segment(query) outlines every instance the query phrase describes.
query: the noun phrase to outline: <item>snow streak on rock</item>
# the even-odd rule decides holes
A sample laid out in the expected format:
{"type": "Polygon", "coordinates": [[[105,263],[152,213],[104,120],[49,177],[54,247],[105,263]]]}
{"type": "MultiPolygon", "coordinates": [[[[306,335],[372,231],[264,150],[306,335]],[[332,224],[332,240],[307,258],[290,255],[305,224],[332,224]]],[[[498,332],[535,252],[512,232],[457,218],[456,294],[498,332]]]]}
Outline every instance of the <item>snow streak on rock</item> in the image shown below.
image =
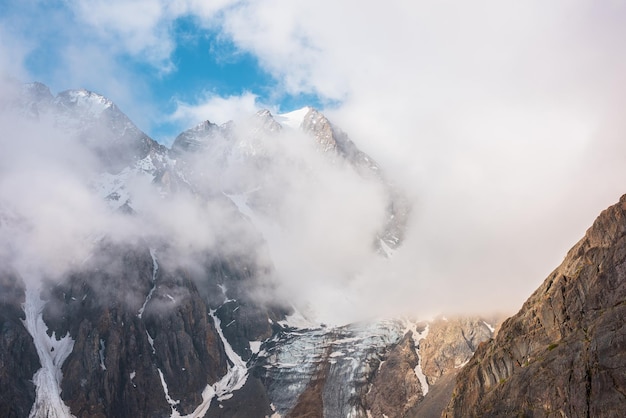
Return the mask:
{"type": "Polygon", "coordinates": [[[491,325],[485,321],[481,321],[485,324],[484,325],[488,327],[492,334],[495,333],[495,328],[491,325]]]}
{"type": "Polygon", "coordinates": [[[164,378],[160,370],[159,371],[167,400],[172,408],[171,418],[201,418],[205,416],[211,404],[212,400],[216,397],[220,401],[231,398],[233,392],[242,388],[246,381],[248,376],[248,371],[246,363],[235,352],[223,334],[219,318],[215,315],[215,311],[211,311],[209,315],[214,319],[216,329],[224,346],[224,350],[229,360],[229,367],[225,376],[213,385],[207,385],[202,394],[203,402],[189,415],[181,416],[175,407],[179,402],[172,399],[169,396],[164,378]]]}
{"type": "Polygon", "coordinates": [[[27,288],[25,297],[24,310],[26,318],[24,322],[26,328],[33,338],[42,367],[33,377],[33,382],[36,388],[36,398],[28,418],[62,418],[73,417],[69,409],[60,396],[61,391],[60,386],[62,375],[61,366],[72,351],[74,343],[69,334],[58,340],[54,333],[50,337],[46,332],[48,328],[42,317],[42,311],[44,303],[39,296],[39,291],[31,288],[27,288]]]}
{"type": "Polygon", "coordinates": [[[225,352],[232,366],[230,366],[226,375],[219,381],[215,385],[215,390],[218,400],[224,400],[232,397],[232,392],[240,389],[246,382],[248,375],[247,365],[235,351],[225,337],[222,331],[220,318],[219,320],[212,310],[210,314],[215,322],[215,326],[224,346],[225,352]]]}
{"type": "Polygon", "coordinates": [[[169,394],[169,392],[167,384],[164,378],[164,376],[161,370],[157,369],[159,374],[161,383],[163,388],[166,400],[171,407],[172,409],[172,417],[178,417],[179,415],[175,409],[175,406],[179,404],[181,402],[178,400],[174,400],[169,394]]]}
{"type": "Polygon", "coordinates": [[[156,256],[156,251],[151,247],[150,252],[153,262],[153,268],[152,281],[153,285],[146,298],[143,304],[138,313],[138,318],[142,318],[143,313],[155,290],[156,286],[156,278],[159,267],[156,256]]]}
{"type": "Polygon", "coordinates": [[[421,367],[422,363],[422,358],[419,347],[421,340],[427,337],[429,330],[429,325],[427,324],[425,328],[421,333],[417,331],[416,323],[407,320],[407,331],[412,331],[412,336],[418,357],[419,361],[417,365],[414,370],[422,388],[423,395],[426,396],[429,390],[429,388],[426,377],[423,372],[421,367]]]}

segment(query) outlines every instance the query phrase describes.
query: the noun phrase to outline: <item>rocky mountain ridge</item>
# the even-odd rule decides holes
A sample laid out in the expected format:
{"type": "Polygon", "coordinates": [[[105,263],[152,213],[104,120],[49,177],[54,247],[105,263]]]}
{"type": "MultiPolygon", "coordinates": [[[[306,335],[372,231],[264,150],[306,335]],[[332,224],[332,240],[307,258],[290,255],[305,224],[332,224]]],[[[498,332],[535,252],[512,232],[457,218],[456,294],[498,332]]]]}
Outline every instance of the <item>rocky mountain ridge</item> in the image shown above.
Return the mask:
{"type": "Polygon", "coordinates": [[[458,376],[455,390],[444,416],[449,417],[543,416],[597,417],[616,417],[622,415],[626,404],[626,329],[623,320],[626,310],[626,194],[618,203],[603,211],[583,237],[568,253],[563,262],[528,299],[518,313],[504,322],[498,334],[494,339],[479,346],[474,356],[458,376]]]}

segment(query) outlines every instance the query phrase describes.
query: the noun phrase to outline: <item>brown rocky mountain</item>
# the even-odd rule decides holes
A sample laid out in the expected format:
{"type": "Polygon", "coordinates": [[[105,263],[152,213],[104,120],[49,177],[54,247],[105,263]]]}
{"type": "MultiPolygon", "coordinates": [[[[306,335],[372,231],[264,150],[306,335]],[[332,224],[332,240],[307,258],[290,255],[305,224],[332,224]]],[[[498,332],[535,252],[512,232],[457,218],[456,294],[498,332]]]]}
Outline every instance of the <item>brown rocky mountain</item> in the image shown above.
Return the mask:
{"type": "Polygon", "coordinates": [[[443,416],[448,417],[507,417],[511,416],[538,417],[621,417],[626,409],[626,269],[626,194],[618,203],[603,211],[583,238],[569,252],[563,262],[530,297],[517,314],[504,322],[495,338],[479,346],[474,356],[463,370],[459,373],[452,398],[443,416]]]}

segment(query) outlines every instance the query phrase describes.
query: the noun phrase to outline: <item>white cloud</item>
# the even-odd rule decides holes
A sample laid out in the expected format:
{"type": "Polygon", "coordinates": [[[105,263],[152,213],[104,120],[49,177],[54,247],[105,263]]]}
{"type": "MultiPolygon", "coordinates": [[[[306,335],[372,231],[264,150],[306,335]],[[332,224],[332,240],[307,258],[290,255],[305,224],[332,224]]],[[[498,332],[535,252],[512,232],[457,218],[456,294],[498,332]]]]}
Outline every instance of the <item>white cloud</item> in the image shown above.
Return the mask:
{"type": "Polygon", "coordinates": [[[207,93],[195,103],[177,102],[175,111],[171,116],[172,119],[179,122],[184,126],[194,126],[203,121],[208,120],[219,125],[232,120],[239,120],[252,115],[261,107],[257,100],[257,96],[251,92],[246,92],[240,95],[235,95],[227,97],[207,93]]]}
{"type": "Polygon", "coordinates": [[[615,142],[601,138],[623,131],[612,110],[622,108],[626,29],[620,22],[626,13],[624,2],[602,3],[588,1],[526,2],[513,4],[494,1],[469,2],[309,2],[303,4],[274,0],[247,3],[224,14],[223,27],[239,47],[250,52],[292,93],[313,91],[325,97],[345,100],[331,115],[362,146],[386,166],[418,198],[413,235],[402,251],[394,285],[385,287],[386,299],[405,300],[406,306],[422,304],[402,296],[428,291],[434,305],[472,309],[487,305],[497,307],[518,306],[556,264],[602,209],[615,201],[624,190],[622,185],[626,170],[615,142]],[[594,149],[595,162],[584,156],[594,149]]]}
{"type": "Polygon", "coordinates": [[[176,46],[176,40],[173,25],[174,21],[182,17],[190,16],[197,17],[199,22],[208,27],[212,26],[219,12],[228,9],[237,0],[223,0],[207,2],[196,0],[178,0],[174,1],[160,0],[134,0],[130,1],[120,0],[70,0],[70,7],[76,16],[80,25],[85,25],[95,31],[99,42],[103,42],[113,50],[119,53],[128,54],[137,58],[142,58],[165,73],[175,70],[175,66],[170,57],[176,46]]]}
{"type": "MultiPolygon", "coordinates": [[[[341,106],[328,114],[417,198],[413,233],[394,266],[386,266],[380,274],[394,278],[392,287],[373,274],[351,282],[347,289],[364,286],[359,302],[365,306],[383,295],[397,305],[422,304],[410,298],[428,291],[435,307],[461,293],[466,300],[451,301],[450,306],[478,307],[487,304],[518,305],[560,259],[602,209],[618,199],[626,173],[620,138],[626,128],[621,121],[626,87],[622,80],[626,70],[625,2],[598,2],[586,0],[544,2],[537,0],[512,3],[492,0],[435,2],[394,0],[383,2],[334,1],[298,2],[286,0],[233,1],[112,1],[104,2],[71,1],[82,38],[64,56],[74,80],[87,83],[104,83],[121,92],[138,82],[114,60],[120,54],[131,54],[164,71],[174,71],[170,55],[176,45],[171,23],[181,16],[194,16],[203,28],[217,29],[239,49],[253,54],[277,80],[279,93],[313,92],[328,100],[342,99],[341,106]]],[[[226,98],[208,94],[194,102],[180,102],[171,118],[189,126],[206,119],[221,123],[264,107],[252,92],[226,98]]],[[[0,59],[4,69],[22,60],[23,49],[10,49],[3,43],[0,59]]]]}

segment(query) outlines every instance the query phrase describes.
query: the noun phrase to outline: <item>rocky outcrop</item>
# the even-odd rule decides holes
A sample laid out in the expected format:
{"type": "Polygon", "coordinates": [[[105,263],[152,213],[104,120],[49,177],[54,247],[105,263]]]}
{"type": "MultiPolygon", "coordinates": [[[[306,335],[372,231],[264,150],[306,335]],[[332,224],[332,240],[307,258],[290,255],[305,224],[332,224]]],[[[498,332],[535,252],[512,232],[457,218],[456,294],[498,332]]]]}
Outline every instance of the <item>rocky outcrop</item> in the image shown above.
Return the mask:
{"type": "Polygon", "coordinates": [[[419,381],[414,370],[419,361],[411,332],[408,332],[391,350],[380,366],[371,384],[371,388],[366,398],[368,409],[372,417],[382,417],[395,418],[405,417],[408,411],[423,399],[423,392],[419,381]]]}
{"type": "Polygon", "coordinates": [[[583,239],[570,250],[563,262],[529,298],[518,313],[504,322],[495,339],[480,346],[472,359],[459,375],[452,399],[445,412],[446,417],[536,416],[601,417],[621,416],[626,405],[626,325],[623,320],[626,313],[626,195],[617,204],[604,211],[596,220],[583,239]]]}
{"type": "Polygon", "coordinates": [[[13,272],[0,268],[0,416],[15,418],[28,417],[35,399],[35,388],[32,381],[34,373],[41,367],[35,345],[31,336],[24,325],[25,316],[22,306],[25,300],[24,286],[19,277],[13,272]]]}
{"type": "Polygon", "coordinates": [[[468,362],[481,342],[488,340],[493,336],[490,326],[481,318],[473,317],[451,318],[439,317],[429,324],[428,336],[420,341],[420,354],[423,360],[421,367],[429,385],[435,384],[441,376],[460,368],[468,362]]]}

